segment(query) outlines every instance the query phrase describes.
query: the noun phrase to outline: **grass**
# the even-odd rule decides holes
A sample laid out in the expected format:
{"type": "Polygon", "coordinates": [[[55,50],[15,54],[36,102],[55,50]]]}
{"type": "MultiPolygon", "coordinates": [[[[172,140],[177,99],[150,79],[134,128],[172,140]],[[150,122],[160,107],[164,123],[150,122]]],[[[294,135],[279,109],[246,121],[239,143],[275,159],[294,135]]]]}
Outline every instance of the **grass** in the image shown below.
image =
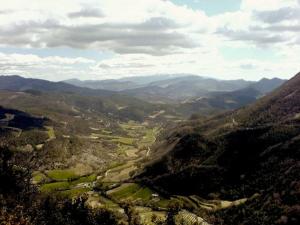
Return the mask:
{"type": "Polygon", "coordinates": [[[144,127],[132,121],[127,122],[129,123],[121,123],[120,126],[125,130],[131,130],[140,129],[144,127]]]}
{"type": "Polygon", "coordinates": [[[133,184],[124,185],[123,187],[121,186],[111,193],[109,195],[113,198],[118,200],[127,199],[135,200],[140,199],[144,201],[149,201],[151,198],[153,193],[149,188],[140,186],[141,185],[137,184],[131,183],[133,184]]]}
{"type": "Polygon", "coordinates": [[[121,137],[114,139],[111,141],[126,145],[131,145],[132,147],[133,143],[134,145],[135,139],[131,138],[121,137]]]}
{"type": "Polygon", "coordinates": [[[155,203],[156,205],[157,206],[161,208],[167,209],[169,206],[172,200],[162,199],[155,203]]]}
{"type": "Polygon", "coordinates": [[[113,163],[112,161],[108,167],[108,169],[113,169],[117,167],[123,166],[125,164],[122,162],[113,161],[113,163]]]}
{"type": "Polygon", "coordinates": [[[92,136],[95,137],[101,138],[112,141],[113,142],[122,144],[127,145],[133,145],[136,140],[137,139],[131,138],[118,136],[108,135],[98,134],[92,133],[92,136]]]}
{"type": "Polygon", "coordinates": [[[151,143],[155,142],[156,136],[158,132],[158,128],[154,128],[152,129],[147,129],[145,135],[144,133],[144,137],[141,141],[142,144],[153,144],[151,143]]]}
{"type": "Polygon", "coordinates": [[[122,186],[121,186],[117,188],[118,189],[110,194],[113,198],[120,199],[126,198],[132,195],[137,192],[140,188],[141,187],[137,184],[130,184],[122,186]]]}
{"type": "Polygon", "coordinates": [[[96,180],[97,179],[97,175],[96,174],[92,174],[92,175],[81,177],[78,179],[71,182],[69,183],[74,186],[75,185],[82,183],[90,183],[96,180]]]}
{"type": "Polygon", "coordinates": [[[70,188],[70,184],[67,182],[54,182],[56,183],[51,183],[45,184],[40,187],[40,191],[44,193],[49,193],[57,191],[66,190],[70,188]]]}
{"type": "Polygon", "coordinates": [[[120,155],[126,155],[126,150],[127,150],[130,148],[126,145],[118,144],[117,154],[118,153],[120,155]]]}
{"type": "Polygon", "coordinates": [[[58,194],[62,196],[70,198],[74,198],[83,194],[87,192],[91,191],[91,188],[78,188],[69,190],[62,191],[61,190],[58,194]]]}
{"type": "Polygon", "coordinates": [[[46,130],[47,128],[47,133],[49,137],[49,139],[53,139],[57,136],[55,136],[54,128],[50,126],[45,126],[46,130]]]}
{"type": "Polygon", "coordinates": [[[104,130],[100,131],[104,134],[109,135],[113,133],[110,131],[104,130]]]}
{"type": "Polygon", "coordinates": [[[62,170],[56,169],[58,170],[51,170],[46,172],[47,176],[52,179],[57,181],[61,181],[72,180],[79,178],[79,176],[75,174],[75,172],[71,170],[67,169],[66,170],[62,170]]]}
{"type": "MultiPolygon", "coordinates": [[[[79,177],[75,175],[73,171],[69,170],[52,170],[47,172],[48,177],[59,182],[50,183],[44,184],[40,187],[41,192],[45,193],[49,193],[58,192],[57,194],[67,197],[73,198],[81,194],[91,190],[92,189],[87,187],[77,188],[73,188],[77,185],[81,183],[90,183],[96,180],[97,179],[97,175],[96,174],[92,174],[87,176],[79,177]],[[75,179],[77,180],[72,180],[75,179]]],[[[37,181],[41,180],[46,179],[45,175],[41,173],[37,173],[34,177],[37,181]]]]}
{"type": "Polygon", "coordinates": [[[149,188],[145,187],[145,188],[143,187],[139,189],[136,193],[131,196],[132,198],[137,199],[142,199],[143,201],[147,201],[151,200],[152,196],[152,192],[153,193],[149,188]]]}
{"type": "Polygon", "coordinates": [[[96,187],[101,190],[103,191],[107,191],[120,186],[119,183],[113,182],[97,182],[96,187]]]}
{"type": "Polygon", "coordinates": [[[39,184],[45,181],[47,178],[44,174],[38,171],[36,172],[34,172],[33,175],[33,181],[35,184],[39,184]]]}
{"type": "Polygon", "coordinates": [[[114,202],[109,199],[106,198],[102,196],[99,196],[99,201],[104,205],[106,206],[104,207],[111,208],[119,208],[119,206],[114,202]]]}
{"type": "Polygon", "coordinates": [[[120,123],[120,126],[126,131],[128,136],[132,136],[130,137],[125,137],[112,135],[111,132],[105,131],[104,133],[102,130],[102,134],[99,134],[93,133],[92,136],[105,139],[117,143],[124,145],[133,146],[137,140],[138,138],[136,137],[144,136],[144,137],[141,141],[141,143],[145,145],[148,144],[152,144],[155,140],[155,138],[158,132],[158,128],[147,128],[134,122],[129,122],[127,123],[120,123]]]}
{"type": "Polygon", "coordinates": [[[102,134],[92,133],[93,136],[101,138],[110,140],[122,138],[123,137],[111,135],[102,134]]]}

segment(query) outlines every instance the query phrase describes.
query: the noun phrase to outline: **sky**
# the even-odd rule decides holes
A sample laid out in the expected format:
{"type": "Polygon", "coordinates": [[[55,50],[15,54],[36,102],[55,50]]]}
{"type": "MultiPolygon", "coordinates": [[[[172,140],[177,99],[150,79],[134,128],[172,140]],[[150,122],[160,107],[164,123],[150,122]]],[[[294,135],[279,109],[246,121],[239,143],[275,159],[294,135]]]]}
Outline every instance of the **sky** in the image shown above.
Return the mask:
{"type": "Polygon", "coordinates": [[[92,79],[98,80],[105,79],[114,79],[131,76],[142,76],[160,74],[193,74],[212,77],[219,79],[235,79],[258,80],[264,77],[268,78],[277,77],[288,79],[300,71],[300,0],[114,0],[0,0],[0,75],[7,75],[13,74],[56,81],[74,78],[83,80],[92,79]]]}

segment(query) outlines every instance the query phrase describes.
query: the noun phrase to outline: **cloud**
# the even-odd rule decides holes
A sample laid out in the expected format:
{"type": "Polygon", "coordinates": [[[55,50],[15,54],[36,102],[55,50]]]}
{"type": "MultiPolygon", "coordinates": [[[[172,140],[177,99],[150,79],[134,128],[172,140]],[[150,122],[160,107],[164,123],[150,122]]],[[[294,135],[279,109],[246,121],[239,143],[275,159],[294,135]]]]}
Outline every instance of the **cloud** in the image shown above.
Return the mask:
{"type": "Polygon", "coordinates": [[[180,28],[180,25],[176,24],[177,23],[173,20],[165,17],[153,17],[151,18],[150,18],[144,22],[135,26],[136,28],[140,28],[143,30],[151,30],[149,31],[158,30],[173,29],[180,28]]]}
{"type": "Polygon", "coordinates": [[[101,18],[105,17],[104,13],[99,9],[91,8],[83,8],[79,11],[73,12],[68,14],[69,17],[72,18],[77,18],[84,17],[91,18],[89,17],[101,18]]]}
{"type": "Polygon", "coordinates": [[[256,27],[251,27],[247,30],[235,30],[225,27],[217,29],[217,33],[225,36],[229,38],[234,41],[249,41],[255,44],[260,45],[270,45],[272,44],[285,42],[288,40],[287,39],[284,35],[271,33],[266,30],[261,29],[256,27]]]}
{"type": "Polygon", "coordinates": [[[52,20],[48,20],[40,22],[30,21],[12,25],[6,28],[0,28],[0,40],[2,44],[18,46],[43,47],[56,47],[65,46],[82,49],[91,48],[101,50],[111,50],[118,53],[134,53],[138,52],[159,55],[172,53],[175,48],[192,48],[197,45],[186,35],[176,30],[179,26],[173,21],[169,19],[161,17],[155,17],[141,23],[130,24],[128,23],[104,23],[88,25],[61,25],[58,21],[52,20]]]}
{"type": "Polygon", "coordinates": [[[275,23],[279,23],[285,21],[300,21],[300,16],[299,18],[300,12],[300,8],[297,8],[285,7],[277,10],[267,11],[256,11],[254,12],[254,16],[265,23],[273,24],[275,23]]]}
{"type": "MultiPolygon", "coordinates": [[[[121,54],[144,53],[156,55],[172,54],[186,48],[193,48],[201,44],[192,38],[190,32],[185,32],[192,27],[191,21],[195,19],[204,20],[205,18],[204,14],[199,12],[196,13],[192,10],[177,6],[168,1],[152,0],[143,0],[143,4],[138,4],[134,1],[128,0],[128,4],[135,2],[135,4],[132,10],[126,9],[127,4],[122,4],[118,1],[113,0],[111,1],[88,1],[85,3],[75,0],[73,9],[62,11],[57,11],[53,8],[46,9],[46,5],[41,4],[41,9],[16,10],[13,12],[15,19],[10,21],[6,18],[0,18],[0,42],[2,46],[8,46],[31,47],[37,48],[66,46],[71,48],[106,50],[121,54]],[[25,13],[31,14],[26,18],[20,18],[25,13]],[[44,10],[48,12],[43,14],[44,10]]],[[[203,29],[201,22],[198,31],[203,29]]]]}
{"type": "Polygon", "coordinates": [[[293,74],[298,68],[299,57],[291,52],[300,46],[299,0],[265,0],[263,5],[260,0],[242,0],[241,7],[238,11],[209,16],[202,10],[177,5],[169,0],[65,0],[58,1],[48,0],[33,0],[27,1],[11,0],[1,4],[0,19],[0,47],[5,49],[12,48],[35,52],[42,51],[48,55],[50,51],[54,58],[37,56],[33,54],[21,55],[4,54],[0,56],[2,72],[9,73],[17,73],[54,79],[78,77],[90,79],[116,78],[122,76],[162,73],[193,73],[203,75],[213,75],[219,78],[239,78],[248,75],[250,79],[255,79],[267,73],[274,74],[293,74]],[[61,47],[71,48],[77,52],[85,52],[92,51],[92,57],[98,60],[83,62],[90,59],[83,58],[75,60],[71,57],[55,57],[56,51],[58,55],[62,55],[61,47]],[[261,49],[255,52],[271,51],[276,57],[267,58],[263,61],[254,59],[260,57],[250,53],[252,49],[261,49]],[[237,50],[235,59],[231,59],[222,51],[225,49],[237,50]],[[244,57],[237,61],[243,55],[239,49],[249,49],[249,58],[244,57]],[[273,60],[280,57],[280,61],[273,60]]]}
{"type": "Polygon", "coordinates": [[[300,34],[300,6],[296,0],[266,0],[266,3],[262,4],[258,1],[254,0],[244,0],[242,3],[241,11],[228,14],[220,17],[226,19],[226,23],[219,22],[216,31],[217,34],[223,36],[232,41],[248,42],[257,46],[260,47],[289,44],[294,45],[298,45],[297,41],[295,41],[300,34]],[[242,23],[235,21],[237,17],[242,23]]]}
{"type": "Polygon", "coordinates": [[[0,10],[0,15],[3,15],[8,14],[12,11],[6,10],[0,10]]]}
{"type": "Polygon", "coordinates": [[[193,42],[185,35],[169,29],[162,24],[157,25],[160,27],[150,26],[146,23],[134,24],[103,24],[86,26],[62,27],[57,27],[51,35],[42,37],[48,47],[69,46],[76,48],[91,48],[111,50],[118,53],[128,54],[137,52],[157,55],[166,54],[174,47],[185,48],[190,48],[194,47],[193,42]]]}
{"type": "Polygon", "coordinates": [[[262,2],[259,0],[242,0],[241,5],[241,9],[245,11],[264,11],[275,10],[286,7],[293,7],[298,5],[297,0],[264,0],[264,1],[263,5],[262,2]]]}
{"type": "Polygon", "coordinates": [[[242,64],[241,63],[240,68],[246,70],[251,70],[256,68],[254,64],[242,64]]]}
{"type": "Polygon", "coordinates": [[[72,58],[64,57],[53,56],[45,57],[40,57],[36,55],[30,54],[8,54],[0,53],[0,75],[15,74],[33,77],[50,79],[55,80],[59,80],[62,76],[66,76],[71,75],[72,77],[80,74],[81,75],[85,73],[79,68],[88,68],[88,66],[96,62],[93,60],[81,57],[72,58]],[[59,73],[56,72],[59,71],[59,73]]]}

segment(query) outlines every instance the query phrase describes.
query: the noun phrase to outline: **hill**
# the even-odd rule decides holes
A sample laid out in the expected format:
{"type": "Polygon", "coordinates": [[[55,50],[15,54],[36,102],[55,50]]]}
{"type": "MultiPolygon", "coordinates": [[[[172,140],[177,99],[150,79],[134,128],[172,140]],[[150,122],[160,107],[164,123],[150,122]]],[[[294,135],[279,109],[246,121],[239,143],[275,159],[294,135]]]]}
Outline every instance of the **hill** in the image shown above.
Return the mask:
{"type": "Polygon", "coordinates": [[[198,195],[205,199],[224,200],[233,200],[246,199],[246,203],[227,209],[219,210],[211,215],[210,219],[213,224],[297,224],[299,220],[299,201],[300,141],[300,73],[273,92],[262,98],[255,103],[242,109],[217,116],[208,119],[194,120],[169,129],[160,138],[152,157],[152,161],[141,175],[137,179],[161,191],[169,194],[198,195]]]}
{"type": "Polygon", "coordinates": [[[147,87],[143,87],[135,89],[126,90],[122,92],[141,99],[148,99],[153,102],[161,101],[161,99],[165,99],[170,102],[181,101],[196,97],[206,96],[208,93],[218,91],[232,91],[244,88],[252,83],[242,80],[224,81],[196,76],[189,75],[191,76],[178,77],[170,79],[158,81],[150,83],[147,87]]]}
{"type": "Polygon", "coordinates": [[[45,80],[39,79],[26,78],[19,76],[15,75],[13,76],[0,76],[0,89],[3,90],[20,91],[33,90],[45,92],[56,92],[75,93],[88,96],[110,96],[114,94],[115,94],[115,92],[104,90],[94,90],[86,88],[83,88],[64,83],[65,82],[53,82],[45,80]]]}
{"type": "Polygon", "coordinates": [[[190,99],[182,102],[176,107],[177,111],[188,117],[194,114],[197,115],[209,115],[219,113],[223,111],[236,109],[245,106],[254,102],[258,99],[265,95],[269,92],[277,88],[285,81],[277,78],[271,79],[267,79],[263,79],[244,88],[234,91],[220,91],[210,92],[204,96],[190,99]]]}
{"type": "Polygon", "coordinates": [[[207,115],[216,114],[227,110],[231,110],[239,108],[255,102],[258,98],[262,96],[262,93],[250,87],[242,89],[236,91],[226,92],[211,92],[205,96],[185,101],[177,105],[176,110],[184,115],[188,117],[192,115],[207,115]]]}
{"type": "MultiPolygon", "coordinates": [[[[48,103],[47,101],[57,102],[56,106],[58,110],[65,108],[65,104],[71,104],[68,106],[70,110],[77,107],[81,108],[85,111],[90,110],[112,118],[116,118],[122,120],[136,120],[143,121],[148,117],[162,110],[168,111],[168,106],[153,104],[116,92],[104,90],[84,88],[75,86],[61,82],[54,82],[38,79],[29,79],[18,76],[0,76],[0,90],[3,90],[15,92],[23,92],[32,95],[23,95],[27,97],[30,96],[33,98],[18,99],[10,98],[9,94],[5,93],[8,99],[3,99],[3,102],[14,108],[20,108],[20,110],[24,110],[21,106],[34,106],[34,101],[40,101],[42,106],[48,103]],[[59,99],[56,101],[55,98],[59,99]]],[[[37,111],[40,105],[36,105],[37,111]]]]}
{"type": "Polygon", "coordinates": [[[266,94],[272,91],[282,85],[286,80],[283,80],[278,78],[268,79],[264,78],[255,83],[250,85],[250,88],[252,88],[258,91],[263,94],[266,94]]]}
{"type": "Polygon", "coordinates": [[[99,89],[117,91],[122,91],[124,90],[137,88],[141,86],[141,85],[131,81],[113,80],[99,80],[101,81],[93,80],[89,80],[83,81],[76,79],[72,79],[68,80],[64,80],[63,82],[66,83],[81,87],[85,87],[93,89],[99,89]]]}
{"type": "Polygon", "coordinates": [[[127,81],[134,82],[140,85],[146,85],[154,82],[158,82],[175,79],[176,78],[187,77],[192,76],[196,76],[198,75],[186,74],[156,74],[158,75],[140,76],[126,77],[119,79],[122,81],[127,81]]]}
{"type": "MultiPolygon", "coordinates": [[[[235,92],[243,89],[254,90],[260,93],[251,93],[255,94],[252,97],[250,91],[247,95],[255,100],[259,95],[263,95],[273,90],[282,84],[285,81],[277,78],[271,79],[263,79],[257,82],[253,82],[242,80],[219,80],[187,74],[174,74],[172,75],[159,75],[135,77],[122,78],[118,80],[93,80],[81,81],[76,79],[66,80],[64,82],[81,87],[86,87],[94,89],[100,89],[113,91],[117,91],[123,94],[129,95],[146,101],[157,103],[164,103],[197,102],[197,99],[202,97],[207,98],[214,98],[219,97],[227,92],[234,92],[228,94],[232,96],[235,92]],[[219,96],[215,96],[217,92],[221,94],[219,96]]],[[[230,104],[221,107],[220,109],[216,107],[217,110],[228,109],[232,109],[238,106],[244,105],[250,102],[250,101],[239,102],[230,106],[230,104]]],[[[204,106],[205,103],[200,103],[198,104],[204,106]]],[[[239,91],[235,93],[239,96],[239,91]]],[[[209,108],[215,109],[215,107],[213,106],[209,108]]],[[[198,109],[201,107],[193,106],[198,109]]],[[[212,112],[208,108],[207,111],[212,112]]],[[[187,106],[188,109],[191,106],[187,106]]]]}
{"type": "Polygon", "coordinates": [[[189,98],[202,96],[210,92],[219,91],[232,91],[244,88],[253,83],[248,81],[240,80],[225,81],[193,75],[185,74],[172,74],[170,75],[160,75],[146,76],[122,78],[118,80],[93,80],[81,81],[76,79],[66,80],[62,82],[81,87],[86,87],[94,89],[100,89],[120,92],[123,94],[129,95],[140,99],[155,102],[171,102],[183,100],[189,98]]]}
{"type": "Polygon", "coordinates": [[[62,81],[70,84],[81,87],[85,87],[93,89],[99,89],[115,91],[121,91],[125,90],[134,89],[147,86],[151,83],[153,82],[157,82],[171,79],[179,77],[184,77],[189,75],[181,74],[174,74],[166,75],[162,74],[160,75],[144,76],[140,76],[126,77],[118,79],[100,80],[86,80],[82,81],[77,79],[71,79],[62,81]]]}

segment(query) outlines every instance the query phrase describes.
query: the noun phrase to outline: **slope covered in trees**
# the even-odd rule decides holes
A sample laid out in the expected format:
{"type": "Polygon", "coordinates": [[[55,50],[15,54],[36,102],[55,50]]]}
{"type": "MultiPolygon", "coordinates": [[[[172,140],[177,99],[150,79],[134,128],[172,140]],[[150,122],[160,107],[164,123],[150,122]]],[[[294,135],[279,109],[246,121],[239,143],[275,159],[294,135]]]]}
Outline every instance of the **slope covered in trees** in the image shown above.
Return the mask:
{"type": "Polygon", "coordinates": [[[191,121],[180,125],[168,131],[162,136],[153,156],[153,161],[137,179],[155,187],[165,193],[191,195],[196,194],[206,198],[233,200],[247,198],[247,202],[241,206],[217,212],[213,220],[215,224],[239,224],[297,224],[299,220],[299,186],[300,152],[300,73],[277,90],[252,105],[236,111],[201,121],[191,121]]]}

